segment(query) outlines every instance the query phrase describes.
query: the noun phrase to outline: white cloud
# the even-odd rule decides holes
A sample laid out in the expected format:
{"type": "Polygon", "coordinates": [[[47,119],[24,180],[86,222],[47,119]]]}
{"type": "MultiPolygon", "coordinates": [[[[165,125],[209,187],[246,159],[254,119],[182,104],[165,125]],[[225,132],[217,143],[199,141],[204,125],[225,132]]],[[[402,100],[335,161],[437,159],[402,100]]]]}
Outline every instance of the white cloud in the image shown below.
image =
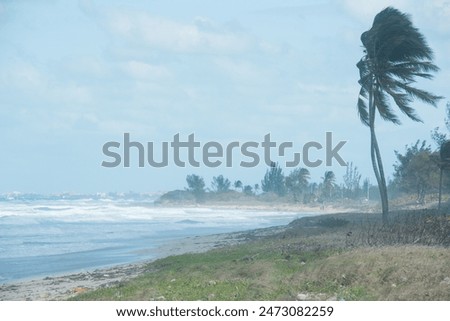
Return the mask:
{"type": "Polygon", "coordinates": [[[27,89],[33,89],[42,87],[46,81],[45,77],[36,69],[33,65],[25,63],[20,63],[11,70],[9,74],[9,78],[11,82],[20,88],[27,89]]]}
{"type": "Polygon", "coordinates": [[[333,85],[315,84],[310,83],[298,82],[297,85],[298,89],[306,94],[309,93],[328,95],[333,94],[354,94],[355,90],[354,86],[333,85]]]}
{"type": "Polygon", "coordinates": [[[391,6],[412,15],[413,21],[418,21],[422,25],[432,25],[432,29],[437,29],[441,32],[450,32],[450,0],[432,0],[428,1],[410,0],[389,0],[367,1],[362,2],[358,0],[344,0],[343,2],[344,6],[353,16],[362,21],[367,21],[372,22],[375,15],[383,9],[389,6],[391,6]]]}
{"type": "Polygon", "coordinates": [[[397,7],[400,10],[407,8],[412,1],[408,0],[384,0],[372,1],[350,0],[344,0],[343,3],[345,8],[354,16],[358,19],[362,21],[368,21],[372,22],[375,15],[383,9],[389,6],[397,7]]]}
{"type": "Polygon", "coordinates": [[[110,76],[111,69],[109,65],[104,61],[96,57],[82,56],[80,57],[76,57],[72,59],[68,59],[64,60],[62,68],[67,68],[68,73],[74,73],[79,76],[86,77],[103,77],[110,76]]]}
{"type": "Polygon", "coordinates": [[[133,42],[148,46],[170,51],[187,53],[238,53],[246,50],[249,46],[249,39],[241,34],[230,32],[223,28],[221,29],[206,18],[201,18],[197,17],[192,23],[183,23],[164,18],[152,16],[146,13],[131,13],[117,12],[110,15],[109,20],[110,29],[115,33],[133,42]]]}
{"type": "Polygon", "coordinates": [[[281,54],[283,50],[284,49],[279,46],[274,44],[267,41],[260,41],[259,44],[259,48],[264,52],[269,53],[267,54],[277,55],[281,54]]]}
{"type": "Polygon", "coordinates": [[[52,75],[40,70],[35,66],[33,64],[22,61],[18,61],[7,69],[4,74],[2,80],[5,86],[11,86],[15,89],[19,89],[19,92],[33,95],[45,100],[54,102],[87,103],[91,101],[92,96],[88,87],[75,83],[69,83],[63,84],[56,80],[52,79],[52,75]]]}
{"type": "Polygon", "coordinates": [[[232,59],[226,58],[218,58],[214,60],[215,65],[219,67],[220,70],[231,78],[237,81],[250,83],[253,82],[259,82],[262,80],[267,79],[267,75],[265,75],[264,71],[260,69],[248,61],[242,60],[237,61],[232,59]]]}
{"type": "Polygon", "coordinates": [[[146,80],[166,78],[170,77],[171,75],[170,71],[166,68],[162,66],[153,65],[139,61],[133,60],[125,63],[124,68],[125,72],[134,78],[142,80],[146,80]]]}
{"type": "Polygon", "coordinates": [[[425,1],[422,3],[422,7],[420,12],[423,13],[425,18],[427,22],[432,21],[435,26],[437,26],[437,30],[441,32],[447,33],[447,37],[450,30],[450,0],[433,0],[431,1],[425,1]]]}
{"type": "Polygon", "coordinates": [[[85,103],[89,103],[92,99],[91,92],[89,88],[81,85],[75,84],[68,84],[66,85],[58,85],[52,88],[48,87],[47,90],[49,92],[49,96],[53,99],[59,101],[68,102],[85,103]]]}

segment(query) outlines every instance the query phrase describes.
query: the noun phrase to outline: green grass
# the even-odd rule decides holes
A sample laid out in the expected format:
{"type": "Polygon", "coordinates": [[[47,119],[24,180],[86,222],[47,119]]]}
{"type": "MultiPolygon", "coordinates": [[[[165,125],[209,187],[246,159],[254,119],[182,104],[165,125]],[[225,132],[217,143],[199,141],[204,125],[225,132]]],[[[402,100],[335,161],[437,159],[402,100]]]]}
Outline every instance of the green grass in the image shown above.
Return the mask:
{"type": "Polygon", "coordinates": [[[302,284],[291,284],[290,279],[297,273],[306,268],[305,260],[312,263],[316,258],[323,257],[325,253],[307,253],[300,255],[290,255],[288,259],[282,256],[282,252],[266,241],[259,241],[223,249],[214,250],[201,254],[187,254],[165,258],[152,263],[147,267],[151,271],[127,283],[82,294],[75,299],[84,300],[155,300],[159,299],[170,300],[249,300],[294,299],[302,284]]]}
{"type": "Polygon", "coordinates": [[[341,251],[317,251],[286,257],[264,241],[200,254],[188,254],[170,257],[156,261],[147,267],[152,270],[126,283],[85,293],[73,298],[80,300],[295,300],[299,293],[307,294],[307,299],[362,300],[382,300],[386,299],[407,300],[450,300],[450,282],[445,282],[445,277],[450,275],[450,250],[439,248],[432,249],[423,247],[392,247],[381,249],[361,249],[341,251]]]}
{"type": "Polygon", "coordinates": [[[298,299],[319,300],[450,300],[450,249],[446,247],[403,244],[374,247],[362,246],[345,246],[346,228],[340,227],[321,229],[310,229],[307,234],[305,227],[297,226],[295,230],[261,238],[242,244],[213,250],[200,254],[186,254],[164,258],[148,264],[146,268],[147,272],[130,281],[116,285],[87,292],[71,299],[78,300],[265,300],[294,300],[298,299]]]}

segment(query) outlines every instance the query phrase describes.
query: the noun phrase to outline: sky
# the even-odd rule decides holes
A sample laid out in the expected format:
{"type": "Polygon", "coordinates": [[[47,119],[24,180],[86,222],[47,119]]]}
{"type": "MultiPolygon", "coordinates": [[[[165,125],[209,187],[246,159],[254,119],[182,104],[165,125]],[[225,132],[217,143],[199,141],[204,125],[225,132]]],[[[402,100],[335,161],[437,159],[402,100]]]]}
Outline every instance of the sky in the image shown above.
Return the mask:
{"type": "MultiPolygon", "coordinates": [[[[375,182],[370,163],[369,130],[360,123],[356,107],[359,75],[356,64],[363,55],[360,34],[371,27],[374,16],[385,7],[392,6],[411,15],[414,25],[421,30],[435,54],[435,62],[441,69],[434,79],[418,82],[418,86],[441,96],[450,96],[450,0],[413,1],[308,0],[192,1],[60,0],[20,1],[0,0],[0,127],[1,147],[0,170],[0,193],[16,191],[37,193],[152,192],[186,187],[186,174],[201,174],[208,187],[212,177],[220,175],[252,185],[260,182],[267,168],[264,161],[252,168],[243,168],[238,162],[245,157],[234,151],[232,166],[207,167],[176,166],[170,153],[168,167],[138,166],[137,149],[131,149],[131,166],[103,167],[102,162],[112,160],[102,151],[106,142],[118,142],[123,146],[125,133],[148,149],[147,142],[153,142],[156,156],[161,154],[162,142],[172,142],[176,133],[185,142],[191,133],[203,145],[208,142],[219,142],[224,148],[231,142],[262,142],[268,133],[275,143],[293,142],[293,151],[300,152],[306,143],[314,141],[324,146],[327,131],[332,133],[334,146],[341,141],[347,141],[338,152],[346,162],[353,162],[363,177],[375,182]]],[[[444,98],[437,108],[417,102],[413,104],[424,123],[415,123],[400,114],[401,126],[376,120],[376,130],[387,174],[391,178],[395,159],[394,150],[403,151],[406,145],[423,138],[431,143],[430,131],[439,125],[444,132],[445,103],[450,99],[444,98]]],[[[326,170],[333,170],[341,183],[346,168],[334,161],[332,166],[323,165],[310,169],[312,180],[319,181],[326,170]]],[[[312,153],[312,158],[324,158],[323,150],[312,153]]],[[[272,157],[282,165],[287,158],[272,157]]],[[[194,155],[202,160],[201,147],[194,155]]]]}

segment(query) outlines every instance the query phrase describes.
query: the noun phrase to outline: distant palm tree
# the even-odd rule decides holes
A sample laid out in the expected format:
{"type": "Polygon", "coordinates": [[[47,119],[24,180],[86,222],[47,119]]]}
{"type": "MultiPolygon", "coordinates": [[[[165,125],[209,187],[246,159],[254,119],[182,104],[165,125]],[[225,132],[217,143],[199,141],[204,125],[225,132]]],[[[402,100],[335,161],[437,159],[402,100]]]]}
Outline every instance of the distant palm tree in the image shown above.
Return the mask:
{"type": "Polygon", "coordinates": [[[331,199],[332,193],[333,190],[336,184],[336,182],[335,184],[336,179],[335,175],[333,171],[326,171],[323,178],[323,192],[326,196],[327,197],[331,199]]]}
{"type": "Polygon", "coordinates": [[[310,178],[310,173],[308,169],[304,168],[297,168],[292,171],[285,179],[285,183],[288,191],[292,193],[295,202],[298,202],[300,194],[304,193],[308,185],[308,181],[310,178]]]}
{"type": "Polygon", "coordinates": [[[241,189],[242,192],[243,186],[243,185],[241,181],[240,180],[236,180],[233,185],[236,190],[239,189],[241,189]]]}
{"type": "Polygon", "coordinates": [[[389,6],[376,15],[371,29],[361,35],[365,55],[357,64],[360,74],[359,84],[361,85],[358,102],[358,110],[361,121],[370,128],[372,165],[379,187],[382,203],[382,214],[383,222],[387,224],[389,208],[386,183],[381,156],[375,132],[375,115],[377,110],[382,119],[400,124],[399,120],[390,105],[390,96],[402,113],[415,121],[421,121],[411,106],[412,101],[416,98],[428,104],[435,106],[441,97],[411,86],[417,77],[428,79],[433,77],[429,72],[435,72],[440,69],[432,63],[433,57],[433,51],[428,45],[423,35],[412,25],[409,16],[389,6]]]}

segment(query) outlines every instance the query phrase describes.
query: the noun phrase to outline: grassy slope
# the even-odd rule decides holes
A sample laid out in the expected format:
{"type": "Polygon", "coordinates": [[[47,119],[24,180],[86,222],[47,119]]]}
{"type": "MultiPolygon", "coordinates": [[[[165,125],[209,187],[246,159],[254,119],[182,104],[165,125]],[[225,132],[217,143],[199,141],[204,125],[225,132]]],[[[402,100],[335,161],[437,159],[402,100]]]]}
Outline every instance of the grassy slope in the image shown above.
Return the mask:
{"type": "Polygon", "coordinates": [[[271,236],[259,237],[249,236],[252,240],[244,244],[214,250],[201,254],[188,254],[162,259],[149,264],[147,273],[129,282],[79,295],[74,299],[83,300],[294,300],[298,298],[312,300],[450,300],[450,250],[446,247],[408,245],[387,245],[375,247],[349,245],[347,233],[351,229],[356,234],[356,225],[351,225],[332,227],[321,227],[305,220],[300,224],[293,224],[285,231],[271,236]]]}

